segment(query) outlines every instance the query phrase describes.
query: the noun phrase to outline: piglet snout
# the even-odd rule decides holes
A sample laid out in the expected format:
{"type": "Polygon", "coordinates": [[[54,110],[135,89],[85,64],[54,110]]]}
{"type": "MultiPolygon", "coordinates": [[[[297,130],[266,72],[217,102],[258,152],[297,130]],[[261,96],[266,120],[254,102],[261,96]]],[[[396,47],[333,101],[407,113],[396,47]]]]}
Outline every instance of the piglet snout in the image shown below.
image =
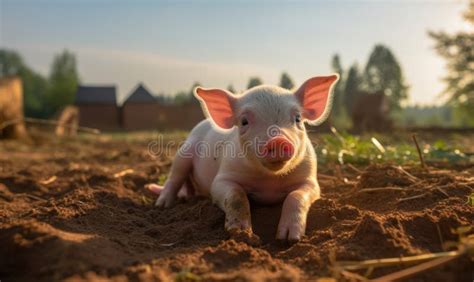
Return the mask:
{"type": "Polygon", "coordinates": [[[276,136],[268,140],[264,148],[264,154],[265,158],[270,162],[279,162],[286,161],[292,158],[294,151],[294,146],[286,137],[282,136],[276,136]]]}

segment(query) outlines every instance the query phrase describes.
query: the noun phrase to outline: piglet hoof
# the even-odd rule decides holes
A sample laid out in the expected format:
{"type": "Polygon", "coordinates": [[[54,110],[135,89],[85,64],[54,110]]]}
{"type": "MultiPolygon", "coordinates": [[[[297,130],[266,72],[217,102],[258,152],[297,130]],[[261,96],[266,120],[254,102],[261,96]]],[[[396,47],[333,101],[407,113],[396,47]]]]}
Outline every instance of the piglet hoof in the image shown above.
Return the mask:
{"type": "Polygon", "coordinates": [[[231,239],[233,239],[238,242],[243,242],[251,246],[257,246],[261,245],[260,237],[253,233],[253,232],[250,228],[246,229],[235,228],[231,228],[226,231],[230,234],[231,239]]]}
{"type": "Polygon", "coordinates": [[[277,241],[278,241],[292,245],[300,241],[302,238],[304,234],[304,227],[300,226],[296,224],[287,224],[289,225],[284,224],[286,225],[280,225],[278,229],[276,237],[277,241]]]}
{"type": "Polygon", "coordinates": [[[176,197],[175,195],[170,193],[166,193],[164,190],[159,196],[155,203],[155,206],[161,208],[167,208],[171,207],[174,203],[176,199],[176,197]]]}
{"type": "Polygon", "coordinates": [[[301,240],[299,239],[282,239],[276,238],[277,243],[281,245],[282,246],[291,246],[299,242],[301,240]]]}

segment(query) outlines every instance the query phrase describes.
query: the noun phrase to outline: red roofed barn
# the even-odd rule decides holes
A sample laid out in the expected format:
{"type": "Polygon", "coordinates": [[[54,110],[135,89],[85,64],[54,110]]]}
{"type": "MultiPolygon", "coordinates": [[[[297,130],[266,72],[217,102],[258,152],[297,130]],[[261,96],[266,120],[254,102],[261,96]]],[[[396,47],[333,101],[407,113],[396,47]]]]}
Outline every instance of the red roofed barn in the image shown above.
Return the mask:
{"type": "Polygon", "coordinates": [[[158,119],[159,104],[155,97],[147,90],[143,84],[139,84],[137,87],[122,105],[122,125],[124,129],[129,130],[136,130],[157,129],[158,119]]]}
{"type": "Polygon", "coordinates": [[[79,125],[82,126],[95,128],[103,130],[116,130],[120,128],[119,110],[116,101],[116,90],[115,86],[79,86],[76,96],[75,104],[79,109],[79,125]]]}

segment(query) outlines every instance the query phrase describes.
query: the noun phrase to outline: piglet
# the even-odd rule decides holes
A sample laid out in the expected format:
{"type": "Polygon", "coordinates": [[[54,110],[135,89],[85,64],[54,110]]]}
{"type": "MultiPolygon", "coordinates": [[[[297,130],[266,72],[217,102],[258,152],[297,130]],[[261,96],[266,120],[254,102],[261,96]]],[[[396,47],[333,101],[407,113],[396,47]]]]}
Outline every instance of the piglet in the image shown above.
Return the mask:
{"type": "Polygon", "coordinates": [[[163,208],[170,207],[179,195],[194,194],[210,196],[215,204],[225,212],[225,228],[231,235],[252,243],[258,243],[258,238],[252,231],[249,197],[258,203],[271,204],[284,202],[277,230],[276,238],[284,241],[295,242],[301,239],[305,232],[307,213],[312,203],[320,197],[320,190],[316,175],[317,165],[315,151],[306,133],[304,122],[313,125],[319,125],[328,117],[333,99],[333,88],[339,77],[335,74],[310,78],[296,92],[273,86],[258,86],[248,90],[239,96],[222,89],[195,88],[195,95],[200,102],[207,119],[199,123],[191,132],[185,143],[180,147],[172,165],[168,179],[163,186],[152,184],[147,187],[159,195],[155,205],[163,208]]]}

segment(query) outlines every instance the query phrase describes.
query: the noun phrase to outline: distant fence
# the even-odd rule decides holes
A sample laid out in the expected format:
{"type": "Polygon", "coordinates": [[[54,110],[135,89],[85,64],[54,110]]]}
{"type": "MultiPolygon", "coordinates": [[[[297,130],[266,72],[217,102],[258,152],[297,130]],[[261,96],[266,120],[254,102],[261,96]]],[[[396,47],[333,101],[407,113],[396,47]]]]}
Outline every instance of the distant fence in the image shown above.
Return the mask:
{"type": "Polygon", "coordinates": [[[456,133],[463,134],[474,133],[474,127],[465,127],[461,128],[449,127],[443,127],[431,126],[429,127],[411,127],[401,128],[404,130],[412,132],[417,132],[438,133],[456,133]]]}
{"type": "MultiPolygon", "coordinates": [[[[162,131],[177,130],[190,130],[197,124],[205,118],[199,103],[195,101],[183,104],[139,103],[124,105],[121,107],[106,105],[93,105],[79,106],[80,125],[105,130],[158,130],[162,131]]],[[[386,131],[381,131],[386,133],[403,131],[408,132],[445,133],[459,133],[461,134],[474,133],[474,127],[455,128],[434,126],[424,127],[395,127],[386,131]]],[[[331,133],[331,119],[318,126],[307,126],[308,131],[312,133],[331,133]]],[[[353,129],[348,129],[347,133],[356,134],[361,132],[353,129]]]]}
{"type": "Polygon", "coordinates": [[[195,103],[189,103],[182,105],[160,105],[157,112],[158,116],[157,129],[162,130],[171,130],[175,129],[186,130],[191,130],[194,126],[205,118],[203,114],[202,110],[199,104],[195,103]]]}

